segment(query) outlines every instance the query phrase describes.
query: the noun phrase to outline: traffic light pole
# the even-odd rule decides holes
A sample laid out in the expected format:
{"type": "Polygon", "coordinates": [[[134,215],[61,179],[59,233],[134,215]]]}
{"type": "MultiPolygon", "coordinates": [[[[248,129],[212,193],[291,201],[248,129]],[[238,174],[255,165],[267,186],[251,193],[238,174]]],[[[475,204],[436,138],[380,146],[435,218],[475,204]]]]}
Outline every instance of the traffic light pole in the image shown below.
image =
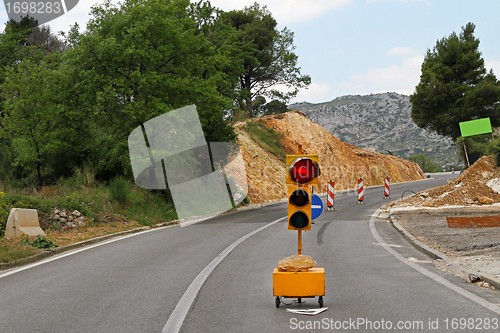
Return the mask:
{"type": "Polygon", "coordinates": [[[301,239],[302,235],[302,230],[298,230],[298,255],[301,255],[302,245],[301,239]]]}

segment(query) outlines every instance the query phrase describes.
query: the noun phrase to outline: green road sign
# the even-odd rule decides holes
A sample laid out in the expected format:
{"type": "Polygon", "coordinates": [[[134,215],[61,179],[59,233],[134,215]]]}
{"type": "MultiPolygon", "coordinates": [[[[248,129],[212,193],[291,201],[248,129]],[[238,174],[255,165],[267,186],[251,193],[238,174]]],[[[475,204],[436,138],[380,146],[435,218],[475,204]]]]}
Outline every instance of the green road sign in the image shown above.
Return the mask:
{"type": "Polygon", "coordinates": [[[460,122],[459,124],[461,132],[462,137],[464,137],[482,134],[489,133],[493,132],[492,131],[491,123],[489,118],[481,118],[483,119],[471,120],[473,121],[460,122]]]}

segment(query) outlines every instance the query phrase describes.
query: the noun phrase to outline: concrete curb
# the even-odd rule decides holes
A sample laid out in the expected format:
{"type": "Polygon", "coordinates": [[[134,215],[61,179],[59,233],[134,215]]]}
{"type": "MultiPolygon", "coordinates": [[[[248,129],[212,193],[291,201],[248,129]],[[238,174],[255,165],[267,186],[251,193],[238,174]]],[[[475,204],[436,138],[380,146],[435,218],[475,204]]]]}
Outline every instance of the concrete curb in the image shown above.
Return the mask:
{"type": "Polygon", "coordinates": [[[137,233],[155,228],[170,226],[179,224],[178,220],[157,224],[149,227],[148,226],[129,230],[106,235],[79,242],[65,246],[49,249],[44,250],[29,257],[6,263],[0,263],[0,271],[13,268],[40,261],[49,257],[65,252],[75,249],[83,247],[117,237],[125,235],[137,233]]]}
{"type": "MultiPolygon", "coordinates": [[[[431,259],[440,261],[445,264],[447,263],[447,256],[439,251],[435,250],[424,244],[418,240],[398,223],[395,217],[394,218],[390,212],[389,215],[391,223],[396,230],[402,234],[404,238],[408,240],[416,249],[430,257],[431,259]]],[[[458,276],[468,280],[468,275],[474,275],[480,277],[482,281],[487,282],[498,290],[500,290],[500,279],[490,274],[486,273],[473,272],[473,273],[464,271],[464,268],[459,265],[452,265],[456,266],[451,269],[454,274],[458,276]]]]}
{"type": "Polygon", "coordinates": [[[446,255],[440,252],[429,247],[418,240],[398,223],[395,217],[389,215],[391,223],[396,230],[402,234],[404,238],[410,241],[410,242],[416,249],[425,254],[434,260],[440,259],[445,261],[446,255]]]}
{"type": "MultiPolygon", "coordinates": [[[[25,265],[37,262],[55,255],[75,249],[83,247],[104,241],[113,238],[125,235],[142,232],[150,229],[181,224],[181,222],[188,222],[192,220],[186,221],[182,220],[175,220],[158,224],[148,227],[148,226],[125,231],[115,233],[98,237],[72,244],[65,246],[44,250],[29,257],[6,263],[0,263],[0,271],[6,270],[25,265]]],[[[237,208],[233,211],[236,211],[262,208],[270,205],[282,203],[287,201],[287,199],[284,199],[276,201],[260,204],[256,204],[237,208]]],[[[206,219],[220,214],[211,214],[213,215],[199,216],[193,219],[193,220],[200,219],[206,219]]]]}

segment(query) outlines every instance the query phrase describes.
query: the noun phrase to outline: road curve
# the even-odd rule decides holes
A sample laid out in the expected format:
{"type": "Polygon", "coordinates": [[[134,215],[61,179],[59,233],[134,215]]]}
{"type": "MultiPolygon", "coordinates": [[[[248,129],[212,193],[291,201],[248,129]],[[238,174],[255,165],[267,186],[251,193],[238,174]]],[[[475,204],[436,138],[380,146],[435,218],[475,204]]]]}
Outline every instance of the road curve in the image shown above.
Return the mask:
{"type": "MultiPolygon", "coordinates": [[[[87,249],[69,252],[32,267],[0,273],[0,327],[3,332],[135,332],[288,332],[292,330],[329,331],[348,324],[338,331],[354,330],[358,331],[475,332],[479,330],[497,332],[492,325],[500,319],[494,307],[500,303],[498,292],[472,286],[459,279],[437,271],[429,260],[410,245],[386,222],[372,216],[387,200],[383,200],[383,187],[366,189],[364,205],[357,205],[354,193],[335,194],[335,212],[325,212],[316,220],[312,230],[303,235],[303,253],[311,255],[326,272],[325,312],[313,317],[289,313],[285,309],[301,309],[318,308],[317,300],[308,299],[303,304],[293,303],[276,308],[272,291],[272,271],[278,259],[296,253],[297,233],[286,228],[286,203],[226,214],[184,227],[174,226],[134,235],[87,249]],[[454,329],[466,320],[464,330],[454,329]],[[485,302],[472,300],[468,293],[485,302]]],[[[440,175],[435,179],[391,185],[391,199],[397,199],[405,191],[418,191],[445,183],[448,175],[440,175]]]]}

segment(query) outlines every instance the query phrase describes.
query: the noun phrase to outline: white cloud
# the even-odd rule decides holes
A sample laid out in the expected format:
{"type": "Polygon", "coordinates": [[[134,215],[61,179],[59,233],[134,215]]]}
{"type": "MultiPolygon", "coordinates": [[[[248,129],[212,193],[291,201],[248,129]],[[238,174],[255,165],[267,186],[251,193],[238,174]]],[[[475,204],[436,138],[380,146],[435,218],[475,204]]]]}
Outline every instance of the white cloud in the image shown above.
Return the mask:
{"type": "Polygon", "coordinates": [[[409,47],[396,47],[389,50],[388,55],[393,56],[406,56],[414,54],[414,49],[409,47]]]}
{"type": "MultiPolygon", "coordinates": [[[[95,1],[95,3],[88,3],[83,1],[79,1],[78,5],[68,12],[60,17],[47,23],[51,28],[52,31],[56,33],[59,31],[63,31],[68,32],[71,26],[72,26],[77,22],[80,28],[80,31],[85,31],[87,23],[91,17],[89,14],[91,9],[91,6],[102,3],[102,1],[95,1]]],[[[113,3],[117,3],[114,0],[113,3]]]]}
{"type": "Polygon", "coordinates": [[[392,2],[399,2],[404,4],[408,4],[412,2],[424,2],[428,4],[430,4],[432,3],[428,0],[365,0],[367,4],[368,3],[376,3],[376,2],[380,3],[385,2],[383,3],[392,2]]]}
{"type": "MultiPolygon", "coordinates": [[[[306,1],[302,0],[261,0],[257,2],[261,5],[266,5],[269,10],[280,25],[303,22],[320,17],[330,11],[341,8],[353,2],[355,0],[310,0],[306,1]]],[[[87,23],[90,18],[88,14],[92,5],[98,4],[102,4],[105,0],[80,0],[76,7],[64,15],[48,23],[55,32],[61,30],[68,31],[70,26],[77,22],[83,30],[87,23]]],[[[257,0],[210,0],[212,6],[220,8],[226,11],[243,9],[244,7],[253,5],[257,0]]],[[[5,8],[0,5],[0,21],[7,22],[8,20],[5,8]]],[[[112,0],[112,3],[117,4],[120,0],[112,0]]],[[[0,26],[2,32],[4,27],[0,26]]]]}
{"type": "Polygon", "coordinates": [[[492,69],[497,79],[500,79],[500,61],[489,59],[491,60],[485,61],[485,66],[488,72],[489,72],[490,69],[492,69]]]}
{"type": "Polygon", "coordinates": [[[332,98],[332,94],[333,90],[331,86],[324,84],[312,82],[308,88],[309,89],[304,89],[300,90],[296,97],[291,101],[292,103],[297,102],[302,102],[319,103],[331,100],[332,98]]]}
{"type": "MultiPolygon", "coordinates": [[[[353,2],[353,0],[310,0],[306,1],[302,0],[262,0],[257,2],[262,5],[266,5],[268,9],[279,24],[283,25],[293,23],[305,22],[322,16],[329,11],[341,8],[353,2]]],[[[222,9],[226,11],[233,10],[239,10],[256,2],[255,0],[211,0],[210,3],[214,6],[222,9]]]]}
{"type": "Polygon", "coordinates": [[[419,84],[421,71],[421,65],[424,59],[423,55],[405,58],[402,65],[395,65],[386,68],[370,69],[364,74],[349,76],[348,81],[340,84],[341,90],[351,90],[350,94],[365,94],[383,92],[395,92],[407,95],[412,94],[415,86],[419,84]]]}

